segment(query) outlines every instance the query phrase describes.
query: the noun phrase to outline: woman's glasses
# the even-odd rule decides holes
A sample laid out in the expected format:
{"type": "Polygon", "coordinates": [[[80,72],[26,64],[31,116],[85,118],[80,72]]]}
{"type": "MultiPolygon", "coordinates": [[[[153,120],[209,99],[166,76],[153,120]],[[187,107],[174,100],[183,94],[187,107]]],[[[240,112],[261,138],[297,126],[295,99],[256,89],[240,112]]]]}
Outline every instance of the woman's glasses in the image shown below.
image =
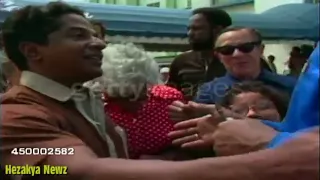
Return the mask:
{"type": "Polygon", "coordinates": [[[233,105],[228,108],[233,112],[237,114],[239,114],[243,116],[246,116],[250,110],[251,109],[255,111],[255,112],[259,112],[275,108],[275,106],[272,101],[268,100],[260,100],[259,102],[252,104],[233,105]]]}
{"type": "Polygon", "coordinates": [[[223,55],[232,55],[236,49],[243,53],[248,53],[252,52],[255,47],[256,46],[261,44],[261,42],[259,41],[255,42],[252,42],[244,43],[236,45],[228,45],[220,47],[215,48],[215,51],[223,55]]]}

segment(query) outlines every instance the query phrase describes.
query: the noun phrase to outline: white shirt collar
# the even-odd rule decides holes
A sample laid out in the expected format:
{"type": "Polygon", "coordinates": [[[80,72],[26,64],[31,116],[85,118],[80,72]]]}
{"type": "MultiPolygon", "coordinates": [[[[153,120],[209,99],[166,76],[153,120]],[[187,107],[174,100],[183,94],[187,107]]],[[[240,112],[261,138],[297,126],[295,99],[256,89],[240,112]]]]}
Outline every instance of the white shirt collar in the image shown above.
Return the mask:
{"type": "Polygon", "coordinates": [[[23,71],[21,75],[20,82],[20,84],[40,93],[56,100],[63,102],[70,100],[75,93],[75,90],[73,90],[61,84],[41,75],[33,72],[27,71],[23,71]]]}

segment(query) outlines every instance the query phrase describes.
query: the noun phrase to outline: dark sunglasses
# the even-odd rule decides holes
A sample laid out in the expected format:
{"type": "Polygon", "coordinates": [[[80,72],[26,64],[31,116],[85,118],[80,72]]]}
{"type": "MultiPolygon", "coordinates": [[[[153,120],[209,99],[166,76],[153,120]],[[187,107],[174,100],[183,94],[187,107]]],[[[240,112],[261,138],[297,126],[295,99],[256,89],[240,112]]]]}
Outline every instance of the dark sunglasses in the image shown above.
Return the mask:
{"type": "Polygon", "coordinates": [[[236,49],[243,53],[248,53],[252,52],[255,47],[256,46],[261,44],[261,42],[259,41],[255,42],[252,42],[244,43],[236,45],[228,45],[220,47],[215,48],[215,51],[223,55],[232,55],[236,49]]]}

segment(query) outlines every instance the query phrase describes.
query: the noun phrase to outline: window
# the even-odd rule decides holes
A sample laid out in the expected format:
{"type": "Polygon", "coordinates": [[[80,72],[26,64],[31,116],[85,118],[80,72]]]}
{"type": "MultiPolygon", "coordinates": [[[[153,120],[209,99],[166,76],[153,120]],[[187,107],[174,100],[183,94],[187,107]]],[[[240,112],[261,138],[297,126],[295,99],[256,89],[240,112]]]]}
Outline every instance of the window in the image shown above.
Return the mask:
{"type": "Polygon", "coordinates": [[[192,0],[187,0],[187,5],[186,9],[191,9],[192,7],[192,0]]]}
{"type": "Polygon", "coordinates": [[[166,8],[170,8],[174,9],[177,8],[177,0],[166,0],[166,8]]]}
{"type": "MultiPolygon", "coordinates": [[[[104,0],[105,2],[105,4],[116,4],[117,3],[116,0],[104,0]]],[[[101,1],[102,0],[100,0],[100,1],[101,1]]]]}
{"type": "Polygon", "coordinates": [[[249,2],[253,3],[253,1],[251,0],[211,0],[212,5],[223,5],[232,4],[247,3],[251,3],[249,2]]]}
{"type": "Polygon", "coordinates": [[[160,2],[157,2],[153,3],[147,4],[148,7],[160,7],[160,2]]]}
{"type": "Polygon", "coordinates": [[[139,6],[140,4],[140,0],[127,0],[126,3],[128,5],[139,6]]]}
{"type": "Polygon", "coordinates": [[[231,0],[212,0],[212,4],[215,5],[227,4],[231,2],[229,1],[233,1],[231,0]]]}

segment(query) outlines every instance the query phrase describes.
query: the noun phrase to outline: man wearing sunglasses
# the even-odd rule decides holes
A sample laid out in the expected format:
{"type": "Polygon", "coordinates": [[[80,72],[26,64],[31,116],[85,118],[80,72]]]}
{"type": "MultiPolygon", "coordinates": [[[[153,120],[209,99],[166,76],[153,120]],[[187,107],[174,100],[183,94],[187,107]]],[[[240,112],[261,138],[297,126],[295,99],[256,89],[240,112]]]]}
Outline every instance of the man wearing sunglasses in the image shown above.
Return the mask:
{"type": "Polygon", "coordinates": [[[216,54],[227,70],[227,74],[225,76],[216,79],[201,86],[198,92],[198,95],[195,100],[196,102],[206,104],[214,104],[220,101],[225,95],[227,89],[236,83],[248,80],[255,80],[260,81],[281,91],[291,94],[296,82],[296,78],[281,75],[265,70],[261,68],[261,57],[263,53],[264,47],[261,34],[257,31],[253,29],[239,27],[241,28],[229,28],[223,31],[217,38],[215,45],[215,50],[216,54]]]}
{"type": "MultiPolygon", "coordinates": [[[[222,123],[217,113],[217,115],[210,117],[205,116],[200,118],[184,121],[175,125],[176,131],[170,133],[170,137],[174,139],[174,143],[185,148],[205,148],[214,146],[214,149],[217,154],[229,155],[238,154],[259,150],[267,147],[271,148],[275,148],[309,130],[313,127],[319,127],[319,103],[318,99],[319,95],[319,53],[320,43],[313,52],[309,59],[304,71],[300,76],[292,96],[287,114],[282,122],[262,121],[252,120],[243,121],[236,117],[235,118],[240,120],[223,121],[222,123]],[[192,132],[197,132],[196,136],[192,135],[192,132]]],[[[224,113],[224,116],[230,117],[228,114],[224,113]]],[[[318,150],[314,149],[314,153],[318,150]]],[[[209,105],[213,108],[215,106],[209,105]]]]}
{"type": "MultiPolygon", "coordinates": [[[[189,43],[192,50],[178,55],[173,61],[170,68],[169,80],[167,84],[183,92],[184,95],[187,100],[192,100],[196,95],[199,86],[206,82],[208,82],[218,77],[224,76],[227,71],[217,56],[215,56],[213,52],[214,42],[218,34],[224,29],[232,24],[232,20],[228,13],[223,10],[210,7],[205,7],[203,8],[194,9],[190,18],[190,23],[188,27],[188,33],[189,43]]],[[[262,60],[261,67],[270,71],[272,71],[266,61],[262,60]]]]}

